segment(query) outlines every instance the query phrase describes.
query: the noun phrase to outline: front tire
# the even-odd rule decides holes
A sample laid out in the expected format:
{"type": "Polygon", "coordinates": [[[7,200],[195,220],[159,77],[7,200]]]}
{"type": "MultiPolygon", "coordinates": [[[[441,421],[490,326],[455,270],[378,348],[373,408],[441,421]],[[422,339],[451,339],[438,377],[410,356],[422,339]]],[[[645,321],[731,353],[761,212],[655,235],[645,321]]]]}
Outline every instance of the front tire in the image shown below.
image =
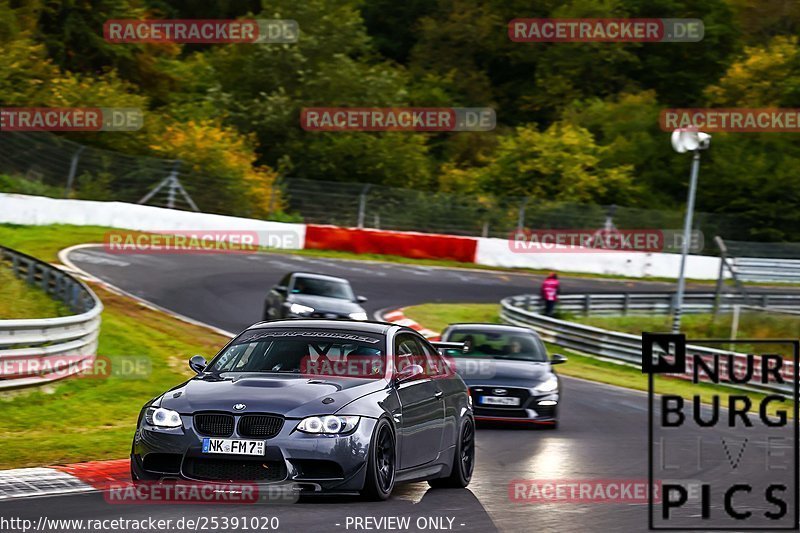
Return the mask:
{"type": "Polygon", "coordinates": [[[447,477],[427,481],[432,488],[464,488],[468,486],[471,480],[474,468],[475,446],[474,442],[475,432],[475,426],[472,419],[467,419],[462,427],[456,448],[450,475],[447,477]]]}
{"type": "Polygon", "coordinates": [[[374,429],[367,461],[367,469],[364,489],[360,492],[365,499],[376,501],[382,501],[389,498],[394,486],[396,467],[396,452],[395,439],[389,422],[385,419],[380,419],[374,429]]]}

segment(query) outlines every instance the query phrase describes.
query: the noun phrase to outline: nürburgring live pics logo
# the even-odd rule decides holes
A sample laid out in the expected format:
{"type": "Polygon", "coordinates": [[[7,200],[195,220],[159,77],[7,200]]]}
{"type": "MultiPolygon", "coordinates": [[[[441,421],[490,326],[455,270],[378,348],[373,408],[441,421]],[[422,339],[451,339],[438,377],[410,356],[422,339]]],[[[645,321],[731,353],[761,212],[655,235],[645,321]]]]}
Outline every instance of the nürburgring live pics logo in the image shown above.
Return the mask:
{"type": "Polygon", "coordinates": [[[800,341],[783,339],[696,340],[690,345],[683,334],[643,333],[642,338],[642,372],[648,374],[648,423],[649,529],[654,530],[701,530],[705,531],[748,530],[797,530],[800,525],[797,500],[798,496],[798,361],[800,357],[800,341]],[[655,396],[654,387],[656,373],[681,379],[693,390],[692,399],[683,399],[685,395],[665,393],[655,396]],[[739,350],[751,349],[760,353],[741,353],[723,350],[722,344],[734,346],[739,350]],[[660,499],[653,498],[655,484],[660,485],[660,499]]]}

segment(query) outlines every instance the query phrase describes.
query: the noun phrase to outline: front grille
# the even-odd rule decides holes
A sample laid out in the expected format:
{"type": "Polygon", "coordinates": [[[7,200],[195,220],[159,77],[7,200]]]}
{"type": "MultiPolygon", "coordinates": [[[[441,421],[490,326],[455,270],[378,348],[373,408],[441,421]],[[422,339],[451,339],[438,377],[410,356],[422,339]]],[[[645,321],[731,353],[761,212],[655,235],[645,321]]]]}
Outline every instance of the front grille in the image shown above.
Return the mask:
{"type": "Polygon", "coordinates": [[[184,465],[184,473],[189,477],[202,480],[223,481],[263,481],[274,482],[283,480],[288,476],[284,461],[251,461],[203,458],[187,458],[184,465]]]}
{"type": "Polygon", "coordinates": [[[234,427],[234,418],[232,415],[212,413],[196,414],[194,417],[194,425],[198,433],[205,435],[217,437],[227,437],[232,435],[234,427]]]}
{"type": "Polygon", "coordinates": [[[329,312],[315,312],[308,316],[311,318],[336,319],[345,318],[349,318],[349,315],[337,313],[329,312]]]}
{"type": "Polygon", "coordinates": [[[512,409],[506,408],[502,409],[474,407],[474,412],[475,416],[517,418],[527,418],[528,414],[525,410],[516,408],[517,409],[512,409]]]}
{"type": "Polygon", "coordinates": [[[521,388],[483,386],[479,387],[474,387],[469,390],[474,401],[474,406],[476,409],[507,410],[520,410],[529,407],[531,397],[530,392],[526,389],[521,388]],[[484,405],[480,403],[480,396],[499,396],[520,399],[520,404],[516,406],[512,406],[484,405]],[[500,394],[494,392],[494,389],[504,389],[506,393],[500,394]]]}
{"type": "Polygon", "coordinates": [[[271,438],[275,436],[281,431],[284,421],[282,417],[271,415],[245,415],[241,417],[238,426],[238,434],[244,437],[271,438]]]}

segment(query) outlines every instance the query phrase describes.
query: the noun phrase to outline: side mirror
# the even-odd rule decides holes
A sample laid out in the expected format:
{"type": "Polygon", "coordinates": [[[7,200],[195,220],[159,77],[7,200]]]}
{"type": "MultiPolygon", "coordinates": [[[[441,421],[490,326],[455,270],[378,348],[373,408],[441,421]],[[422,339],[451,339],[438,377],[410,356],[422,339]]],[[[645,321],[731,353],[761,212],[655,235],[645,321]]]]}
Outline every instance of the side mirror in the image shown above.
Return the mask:
{"type": "Polygon", "coordinates": [[[285,295],[287,294],[287,287],[285,286],[280,285],[276,285],[272,287],[274,291],[280,294],[285,295]]]}
{"type": "Polygon", "coordinates": [[[553,354],[550,361],[551,364],[562,364],[568,361],[568,359],[566,356],[559,354],[553,354]]]}
{"type": "Polygon", "coordinates": [[[362,296],[357,296],[356,298],[356,302],[361,303],[363,303],[367,301],[368,300],[366,297],[362,296]]]}
{"type": "Polygon", "coordinates": [[[198,374],[201,374],[207,366],[206,359],[201,355],[195,355],[189,359],[189,366],[192,370],[198,374]]]}
{"type": "Polygon", "coordinates": [[[411,380],[425,373],[421,365],[414,364],[410,364],[401,370],[397,372],[396,377],[398,383],[406,382],[411,380]]]}

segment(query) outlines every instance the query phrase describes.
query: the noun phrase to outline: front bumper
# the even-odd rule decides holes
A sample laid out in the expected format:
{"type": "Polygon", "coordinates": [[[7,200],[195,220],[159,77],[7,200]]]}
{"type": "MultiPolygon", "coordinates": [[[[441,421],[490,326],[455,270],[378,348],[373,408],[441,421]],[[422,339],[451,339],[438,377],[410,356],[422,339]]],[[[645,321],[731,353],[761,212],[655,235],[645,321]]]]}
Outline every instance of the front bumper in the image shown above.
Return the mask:
{"type": "Polygon", "coordinates": [[[560,397],[558,388],[553,392],[540,393],[533,389],[514,387],[504,387],[493,383],[492,385],[470,385],[469,389],[473,400],[473,410],[476,421],[503,422],[530,424],[553,425],[557,423],[558,417],[558,408],[560,397]],[[493,396],[496,389],[505,389],[504,397],[519,398],[519,406],[512,406],[486,405],[481,402],[481,396],[493,396]]]}
{"type": "MultiPolygon", "coordinates": [[[[193,481],[222,483],[231,482],[249,482],[261,484],[280,483],[295,485],[302,492],[325,492],[348,493],[362,490],[366,474],[366,465],[375,419],[362,417],[356,430],[351,434],[342,436],[310,435],[295,430],[299,420],[286,419],[280,432],[275,436],[265,440],[265,455],[257,457],[207,453],[202,453],[202,443],[204,436],[195,431],[192,415],[182,415],[183,427],[171,429],[155,428],[142,420],[134,436],[131,458],[132,471],[141,480],[183,479],[193,481]]],[[[255,439],[241,436],[235,431],[229,438],[255,439]]],[[[238,429],[238,417],[234,426],[238,429]]]]}

